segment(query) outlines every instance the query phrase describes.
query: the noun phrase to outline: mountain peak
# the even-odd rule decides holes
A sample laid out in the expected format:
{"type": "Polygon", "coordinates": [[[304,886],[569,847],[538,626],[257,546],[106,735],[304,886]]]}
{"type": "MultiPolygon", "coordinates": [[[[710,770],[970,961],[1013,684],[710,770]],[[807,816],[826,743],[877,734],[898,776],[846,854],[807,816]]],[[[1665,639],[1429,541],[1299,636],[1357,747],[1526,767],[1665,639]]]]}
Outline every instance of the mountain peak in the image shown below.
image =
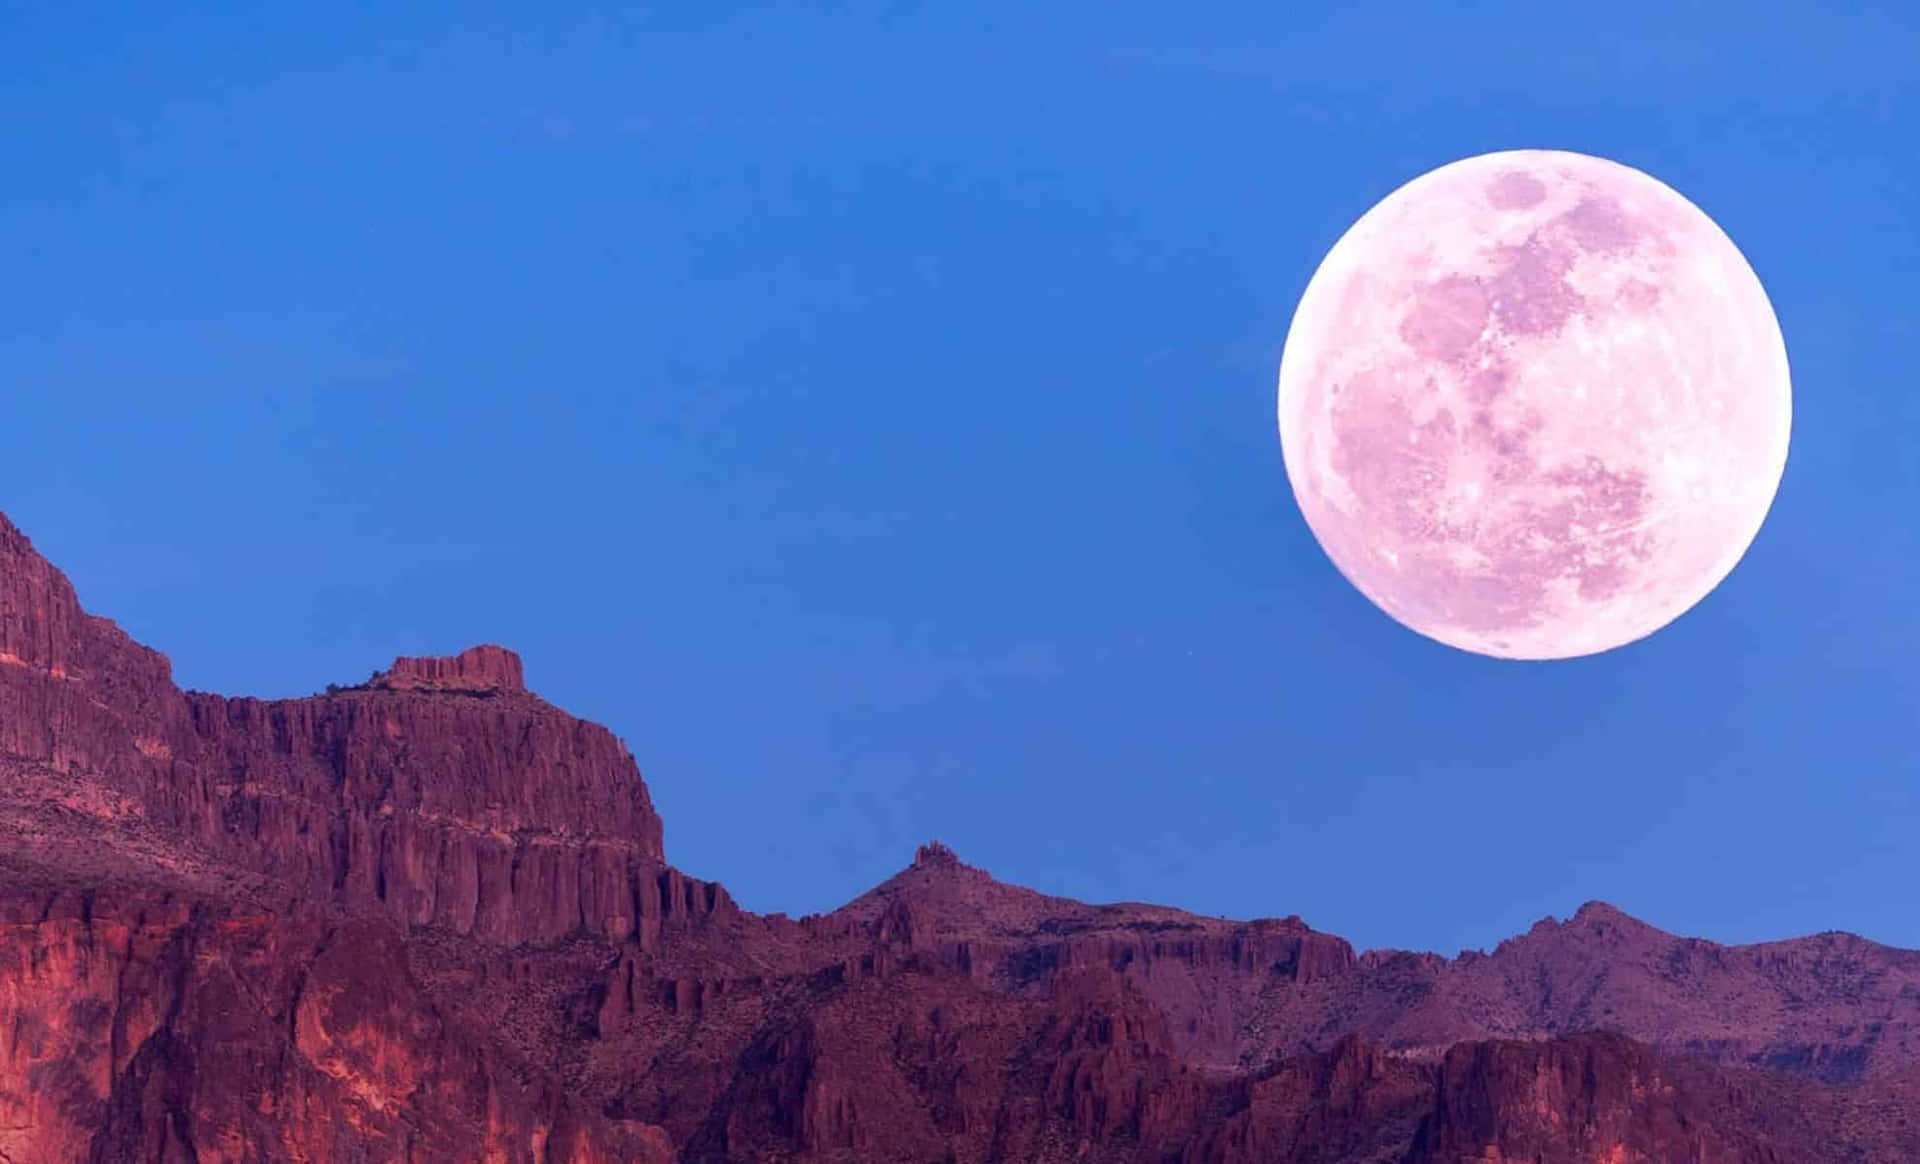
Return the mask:
{"type": "Polygon", "coordinates": [[[517,653],[497,645],[479,645],[451,657],[399,657],[387,671],[376,676],[369,685],[380,689],[480,695],[525,693],[523,665],[517,653]]]}
{"type": "Polygon", "coordinates": [[[1604,901],[1591,900],[1582,904],[1569,921],[1574,922],[1594,923],[1607,922],[1614,923],[1623,922],[1632,922],[1639,925],[1638,920],[1616,907],[1604,901]]]}
{"type": "Polygon", "coordinates": [[[934,839],[916,848],[912,868],[947,868],[960,867],[962,863],[954,850],[939,840],[934,839]]]}

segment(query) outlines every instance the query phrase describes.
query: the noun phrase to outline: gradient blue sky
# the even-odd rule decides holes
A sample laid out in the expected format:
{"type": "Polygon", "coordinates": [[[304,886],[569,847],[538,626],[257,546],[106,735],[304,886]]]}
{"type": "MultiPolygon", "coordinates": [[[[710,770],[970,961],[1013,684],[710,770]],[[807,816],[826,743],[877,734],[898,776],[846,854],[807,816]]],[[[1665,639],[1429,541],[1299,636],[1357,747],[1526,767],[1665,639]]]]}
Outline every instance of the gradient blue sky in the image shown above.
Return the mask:
{"type": "Polygon", "coordinates": [[[395,656],[498,640],[523,652],[536,690],[628,738],[666,818],[669,858],[763,911],[828,909],[894,872],[930,836],[1005,879],[1092,900],[1145,899],[1233,917],[1295,914],[1367,946],[1480,947],[1598,897],[1675,931],[1740,941],[1837,928],[1920,947],[1920,397],[1915,394],[1920,8],[1807,5],[1003,5],[676,5],[679,14],[560,16],[528,6],[323,5],[267,16],[247,5],[7,8],[0,16],[0,502],[101,611],[171,655],[186,686],[286,696],[360,679],[395,656]],[[1352,591],[1318,549],[1291,499],[1272,421],[1273,383],[1290,314],[1317,262],[1350,221],[1403,181],[1454,158],[1514,146],[1578,149],[1644,168],[1706,209],[1739,244],[1773,296],[1795,372],[1794,446],[1774,512],[1743,564],[1703,605],[1651,639],[1587,661],[1515,665],[1451,651],[1401,629],[1352,591]]]}

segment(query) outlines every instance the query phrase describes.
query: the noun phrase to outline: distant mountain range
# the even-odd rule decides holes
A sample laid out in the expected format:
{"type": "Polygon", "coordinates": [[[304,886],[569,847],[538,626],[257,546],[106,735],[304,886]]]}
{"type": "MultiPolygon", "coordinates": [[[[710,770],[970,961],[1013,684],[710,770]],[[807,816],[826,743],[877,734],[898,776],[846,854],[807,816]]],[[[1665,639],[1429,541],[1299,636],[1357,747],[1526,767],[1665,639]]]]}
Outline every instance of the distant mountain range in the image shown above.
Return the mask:
{"type": "MultiPolygon", "coordinates": [[[[487,646],[447,659],[402,659],[367,682],[302,700],[262,701],[180,691],[166,658],[81,608],[69,583],[0,515],[0,1162],[115,1161],[885,1162],[1051,1164],[1909,1164],[1920,1159],[1920,955],[1837,933],[1736,948],[1672,936],[1596,902],[1480,954],[1359,953],[1295,918],[1230,922],[1142,904],[1088,905],[1000,883],[936,842],[893,878],[833,913],[796,919],[743,912],[720,885],[687,877],[665,862],[661,823],[633,758],[613,735],[528,693],[517,655],[487,646]]],[[[1447,910],[1444,878],[1404,888],[1447,910]]]]}

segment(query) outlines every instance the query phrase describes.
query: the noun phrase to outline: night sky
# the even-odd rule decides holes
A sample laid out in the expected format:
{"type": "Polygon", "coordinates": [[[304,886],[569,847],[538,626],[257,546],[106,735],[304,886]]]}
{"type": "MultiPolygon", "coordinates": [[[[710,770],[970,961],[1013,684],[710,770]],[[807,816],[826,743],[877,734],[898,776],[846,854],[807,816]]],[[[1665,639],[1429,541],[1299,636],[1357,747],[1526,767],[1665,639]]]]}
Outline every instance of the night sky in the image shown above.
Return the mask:
{"type": "Polygon", "coordinates": [[[76,582],[84,603],[170,655],[183,686],[284,697],[360,680],[395,657],[498,641],[522,652],[535,690],[627,739],[665,816],[668,858],[762,911],[824,911],[892,874],[933,836],[1003,879],[1093,901],[1146,900],[1235,917],[1296,915],[1366,946],[1478,948],[1598,897],[1674,931],[1736,942],[1836,929],[1920,947],[1920,331],[1919,7],[1644,5],[1544,12],[1540,6],[974,4],[683,6],[684,14],[590,18],[484,4],[261,12],[229,4],[0,13],[0,505],[76,582]],[[1527,146],[1595,153],[1649,172],[1706,210],[1738,244],[1772,296],[1794,370],[1794,440],[1775,508],[1745,560],[1706,602],[1647,640],[1589,659],[1521,665],[1460,653],[1407,632],[1357,594],[1322,554],[1291,498],[1273,422],[1274,380],[1290,315],[1318,261],[1350,222],[1401,183],[1459,156],[1527,146]]]}

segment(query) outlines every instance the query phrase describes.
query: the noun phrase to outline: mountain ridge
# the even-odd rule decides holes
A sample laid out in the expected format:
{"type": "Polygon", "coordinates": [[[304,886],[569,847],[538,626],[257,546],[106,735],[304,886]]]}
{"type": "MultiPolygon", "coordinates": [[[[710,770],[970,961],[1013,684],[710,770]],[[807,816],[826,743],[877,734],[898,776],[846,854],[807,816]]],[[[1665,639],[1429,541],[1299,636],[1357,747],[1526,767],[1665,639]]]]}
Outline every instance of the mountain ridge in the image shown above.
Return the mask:
{"type": "Polygon", "coordinates": [[[1001,882],[932,841],[895,875],[832,911],[795,918],[742,911],[722,886],[673,868],[645,780],[623,742],[529,693],[519,657],[501,646],[395,663],[364,684],[302,699],[260,700],[179,690],[166,658],[81,607],[69,581],[0,513],[0,1022],[32,1037],[0,1057],[0,1151],[18,1159],[281,1159],[288,1148],[331,1159],[675,1160],[1375,1161],[1902,1160],[1920,1157],[1920,1122],[1897,1117],[1920,1093],[1920,955],[1837,932],[1733,947],[1671,935],[1596,900],[1480,952],[1363,951],[1294,917],[1234,921],[1140,902],[1088,904],[1001,882]]]}

